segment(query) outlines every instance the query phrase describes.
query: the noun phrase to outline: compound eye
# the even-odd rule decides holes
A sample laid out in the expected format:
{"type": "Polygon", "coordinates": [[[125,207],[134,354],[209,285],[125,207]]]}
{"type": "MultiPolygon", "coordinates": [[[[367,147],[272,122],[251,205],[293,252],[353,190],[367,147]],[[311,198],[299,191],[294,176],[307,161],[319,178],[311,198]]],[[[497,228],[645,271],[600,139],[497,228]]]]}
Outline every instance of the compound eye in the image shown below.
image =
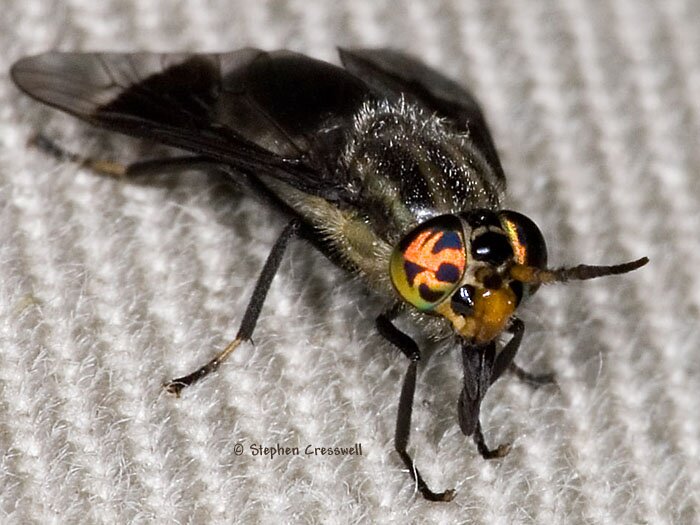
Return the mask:
{"type": "MultiPolygon", "coordinates": [[[[546,244],[541,232],[535,223],[527,217],[514,211],[505,210],[498,213],[503,228],[507,235],[513,249],[515,262],[522,265],[545,269],[547,262],[547,251],[546,244]]],[[[513,282],[510,286],[516,285],[516,293],[524,298],[533,294],[540,285],[530,285],[513,282]]]]}
{"type": "Polygon", "coordinates": [[[421,311],[430,311],[449,296],[459,284],[464,274],[466,263],[466,256],[463,229],[460,219],[453,215],[443,215],[429,220],[419,225],[405,236],[395,248],[392,254],[390,264],[390,272],[392,283],[401,297],[421,311]]]}
{"type": "Polygon", "coordinates": [[[498,213],[502,226],[508,237],[513,248],[514,256],[516,263],[539,268],[545,268],[547,261],[547,251],[545,242],[541,232],[535,223],[527,217],[519,213],[509,210],[505,210],[498,213]]]}

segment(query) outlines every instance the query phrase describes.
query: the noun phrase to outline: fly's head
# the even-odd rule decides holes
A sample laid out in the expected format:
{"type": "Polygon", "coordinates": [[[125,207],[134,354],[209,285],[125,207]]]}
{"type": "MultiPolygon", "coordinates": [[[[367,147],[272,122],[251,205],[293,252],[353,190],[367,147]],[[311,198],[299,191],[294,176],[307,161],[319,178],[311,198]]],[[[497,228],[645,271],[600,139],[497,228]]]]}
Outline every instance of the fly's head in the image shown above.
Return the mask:
{"type": "Polygon", "coordinates": [[[467,342],[477,344],[487,343],[497,337],[507,326],[516,309],[523,299],[533,294],[541,284],[585,279],[628,272],[647,263],[647,258],[615,266],[589,266],[581,265],[571,268],[547,269],[547,253],[545,241],[538,227],[524,215],[508,210],[496,211],[479,209],[468,212],[437,216],[418,225],[405,236],[394,249],[390,261],[391,280],[400,297],[422,312],[441,316],[450,321],[456,333],[467,342]]]}
{"type": "Polygon", "coordinates": [[[390,271],[393,284],[401,297],[422,312],[441,315],[451,322],[457,334],[471,342],[482,343],[490,341],[503,331],[522,299],[535,291],[537,285],[513,280],[509,271],[516,265],[545,268],[547,256],[544,240],[537,226],[523,215],[509,211],[474,210],[456,215],[441,215],[420,224],[406,235],[395,248],[392,255],[390,271]]]}

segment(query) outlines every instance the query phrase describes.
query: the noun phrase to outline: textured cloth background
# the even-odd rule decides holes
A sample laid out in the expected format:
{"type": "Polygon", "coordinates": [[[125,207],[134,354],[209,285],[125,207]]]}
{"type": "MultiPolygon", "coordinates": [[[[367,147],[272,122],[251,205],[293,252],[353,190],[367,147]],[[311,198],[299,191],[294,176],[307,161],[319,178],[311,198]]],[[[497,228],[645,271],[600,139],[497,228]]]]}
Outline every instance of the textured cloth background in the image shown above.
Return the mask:
{"type": "Polygon", "coordinates": [[[0,523],[367,523],[698,523],[700,479],[700,374],[698,314],[700,303],[700,4],[695,0],[555,0],[532,2],[456,0],[406,2],[291,0],[270,1],[3,0],[0,21],[0,523]],[[471,88],[482,102],[509,178],[509,206],[530,216],[546,234],[552,265],[616,263],[647,255],[652,263],[631,275],[545,288],[521,312],[528,326],[518,362],[533,371],[554,370],[560,387],[535,390],[509,376],[495,384],[487,398],[481,415],[488,443],[515,442],[509,457],[486,463],[459,430],[455,414],[462,368],[454,348],[431,349],[420,370],[410,449],[432,489],[457,488],[456,500],[446,504],[427,503],[417,494],[392,445],[400,385],[408,362],[375,334],[373,298],[305,244],[295,242],[275,279],[255,334],[218,373],[175,399],[162,392],[161,382],[201,365],[234,336],[258,273],[282,223],[274,213],[196,173],[137,185],[106,179],[25,146],[29,135],[42,128],[67,147],[127,161],[149,152],[148,145],[107,138],[23,97],[8,80],[7,69],[18,57],[47,50],[228,50],[250,45],[268,49],[289,48],[336,62],[335,46],[393,46],[415,54],[471,88]],[[253,457],[250,444],[273,446],[362,446],[362,457],[253,457]]]}

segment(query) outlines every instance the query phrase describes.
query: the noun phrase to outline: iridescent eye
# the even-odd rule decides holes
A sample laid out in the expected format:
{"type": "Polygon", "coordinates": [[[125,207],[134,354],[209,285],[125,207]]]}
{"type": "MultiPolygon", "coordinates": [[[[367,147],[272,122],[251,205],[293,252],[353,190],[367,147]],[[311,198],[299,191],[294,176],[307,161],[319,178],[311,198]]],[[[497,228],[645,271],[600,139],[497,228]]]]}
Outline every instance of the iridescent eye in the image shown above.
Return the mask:
{"type": "Polygon", "coordinates": [[[406,235],[393,251],[390,264],[390,273],[393,284],[401,297],[422,311],[428,311],[447,298],[461,282],[466,266],[466,258],[463,231],[460,219],[453,215],[443,215],[422,223],[406,235]]]}
{"type": "MultiPolygon", "coordinates": [[[[508,236],[513,249],[515,262],[522,265],[540,268],[545,268],[547,263],[547,251],[545,242],[541,232],[535,223],[527,217],[519,213],[509,210],[505,210],[498,213],[503,228],[508,236]]],[[[531,295],[536,291],[539,285],[523,285],[523,289],[522,293],[524,297],[531,295]]]]}

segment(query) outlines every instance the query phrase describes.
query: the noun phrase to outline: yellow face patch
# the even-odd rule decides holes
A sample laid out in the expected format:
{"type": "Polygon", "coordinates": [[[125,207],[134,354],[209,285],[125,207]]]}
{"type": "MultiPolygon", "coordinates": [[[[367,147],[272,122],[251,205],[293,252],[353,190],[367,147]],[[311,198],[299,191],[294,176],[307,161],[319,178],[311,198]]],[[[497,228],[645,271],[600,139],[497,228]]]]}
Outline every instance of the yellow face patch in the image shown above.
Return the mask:
{"type": "Polygon", "coordinates": [[[455,331],[464,338],[477,343],[486,343],[498,336],[505,328],[517,305],[517,300],[512,290],[506,286],[498,290],[481,289],[474,298],[474,309],[472,315],[466,316],[459,315],[454,312],[449,302],[445,302],[436,307],[435,311],[450,321],[455,331]]]}

